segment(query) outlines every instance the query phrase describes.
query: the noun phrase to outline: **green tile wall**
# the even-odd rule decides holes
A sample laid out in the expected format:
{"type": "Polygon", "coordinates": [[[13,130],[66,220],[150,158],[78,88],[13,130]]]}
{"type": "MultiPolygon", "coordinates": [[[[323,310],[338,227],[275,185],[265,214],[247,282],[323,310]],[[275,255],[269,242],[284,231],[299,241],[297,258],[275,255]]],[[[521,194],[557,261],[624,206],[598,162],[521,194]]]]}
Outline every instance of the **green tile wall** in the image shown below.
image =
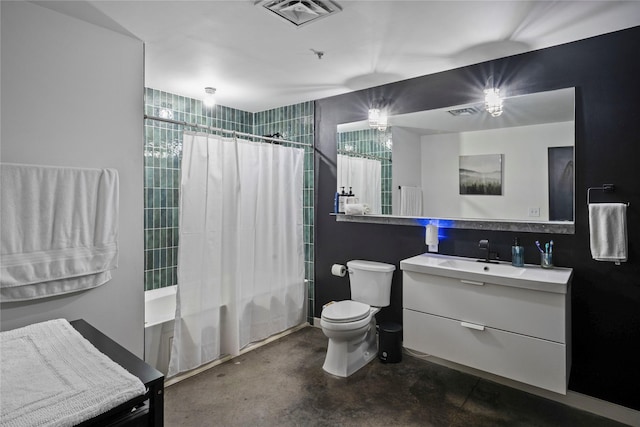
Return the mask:
{"type": "Polygon", "coordinates": [[[338,145],[337,149],[340,154],[363,155],[363,157],[373,158],[381,161],[381,204],[382,214],[392,214],[392,147],[391,130],[389,127],[384,133],[376,129],[369,129],[338,133],[338,145]]]}
{"type": "MultiPolygon", "coordinates": [[[[177,284],[177,267],[180,169],[182,150],[182,136],[183,126],[145,119],[144,158],[144,175],[145,291],[177,284]]],[[[185,97],[149,88],[145,88],[145,114],[254,134],[269,135],[280,133],[283,139],[306,143],[313,145],[313,126],[314,120],[313,101],[274,109],[257,113],[252,113],[218,105],[212,108],[205,107],[200,100],[185,97]]],[[[314,252],[313,209],[314,196],[313,147],[305,147],[303,196],[304,223],[305,276],[308,281],[308,294],[309,320],[313,319],[314,274],[313,269],[314,252]]]]}

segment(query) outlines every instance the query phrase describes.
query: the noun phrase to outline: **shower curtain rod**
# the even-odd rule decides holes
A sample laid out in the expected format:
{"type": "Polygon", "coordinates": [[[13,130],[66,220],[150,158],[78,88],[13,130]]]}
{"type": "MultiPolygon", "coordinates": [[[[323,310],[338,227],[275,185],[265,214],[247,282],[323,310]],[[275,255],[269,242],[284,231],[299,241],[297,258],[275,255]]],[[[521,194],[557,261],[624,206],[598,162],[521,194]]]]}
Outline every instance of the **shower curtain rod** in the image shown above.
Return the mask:
{"type": "Polygon", "coordinates": [[[351,151],[343,150],[338,150],[337,153],[338,154],[344,155],[350,157],[355,157],[369,159],[371,160],[388,161],[392,164],[392,159],[363,153],[359,153],[351,151]]]}
{"type": "Polygon", "coordinates": [[[309,147],[313,146],[310,144],[293,141],[266,136],[259,135],[236,131],[193,123],[189,123],[185,121],[180,121],[156,116],[152,116],[145,114],[144,119],[159,121],[174,124],[204,129],[213,132],[219,132],[226,133],[238,136],[243,136],[253,138],[257,138],[270,141],[271,142],[276,142],[309,147]]]}

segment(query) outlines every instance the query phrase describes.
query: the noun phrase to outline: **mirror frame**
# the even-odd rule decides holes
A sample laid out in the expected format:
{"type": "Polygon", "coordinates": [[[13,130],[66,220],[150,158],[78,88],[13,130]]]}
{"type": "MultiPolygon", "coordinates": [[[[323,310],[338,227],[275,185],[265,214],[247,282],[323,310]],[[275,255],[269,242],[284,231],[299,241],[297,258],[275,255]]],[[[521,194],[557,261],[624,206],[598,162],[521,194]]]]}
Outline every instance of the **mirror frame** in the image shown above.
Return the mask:
{"type": "Polygon", "coordinates": [[[419,226],[424,227],[429,224],[434,224],[441,228],[464,229],[520,232],[532,232],[562,234],[575,234],[575,222],[529,222],[523,221],[501,220],[459,219],[415,217],[410,217],[387,215],[360,215],[330,214],[335,216],[338,222],[364,223],[394,225],[413,226],[419,226]]]}
{"type": "MultiPolygon", "coordinates": [[[[575,234],[575,211],[576,195],[574,190],[574,221],[534,221],[501,219],[457,218],[444,218],[412,217],[392,215],[359,215],[333,214],[338,222],[368,223],[390,225],[419,226],[423,227],[431,223],[443,228],[520,232],[533,232],[563,234],[575,234]]],[[[575,125],[575,87],[573,87],[574,91],[574,127],[575,125]]],[[[574,130],[574,148],[575,146],[575,128],[574,130]]],[[[337,131],[335,134],[337,139],[337,131]]]]}

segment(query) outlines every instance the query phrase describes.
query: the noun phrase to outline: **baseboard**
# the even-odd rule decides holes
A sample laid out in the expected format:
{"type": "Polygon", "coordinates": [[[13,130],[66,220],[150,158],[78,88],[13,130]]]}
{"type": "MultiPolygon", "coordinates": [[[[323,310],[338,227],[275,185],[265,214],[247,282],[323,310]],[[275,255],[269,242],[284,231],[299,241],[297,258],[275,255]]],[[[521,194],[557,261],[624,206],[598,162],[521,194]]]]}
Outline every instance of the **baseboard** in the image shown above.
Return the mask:
{"type": "MultiPolygon", "coordinates": [[[[635,410],[600,399],[569,390],[566,395],[559,394],[505,378],[429,355],[411,354],[405,348],[405,352],[411,356],[418,357],[449,368],[463,372],[532,394],[587,412],[635,427],[640,427],[640,411],[635,410]]],[[[312,327],[320,328],[320,318],[314,318],[312,327]]]]}

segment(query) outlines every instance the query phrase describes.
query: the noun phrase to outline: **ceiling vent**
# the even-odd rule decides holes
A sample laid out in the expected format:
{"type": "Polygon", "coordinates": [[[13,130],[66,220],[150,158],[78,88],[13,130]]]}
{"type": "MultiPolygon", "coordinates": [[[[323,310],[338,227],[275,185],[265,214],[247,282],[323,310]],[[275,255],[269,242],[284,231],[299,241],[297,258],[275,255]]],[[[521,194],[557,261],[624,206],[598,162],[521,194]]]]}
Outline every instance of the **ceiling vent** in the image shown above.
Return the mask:
{"type": "Polygon", "coordinates": [[[260,0],[255,2],[256,5],[260,5],[265,8],[298,27],[309,23],[319,19],[336,13],[342,10],[338,4],[330,0],[260,0]]]}
{"type": "Polygon", "coordinates": [[[476,114],[480,111],[477,107],[473,106],[472,107],[468,107],[456,109],[448,110],[449,113],[454,116],[468,116],[476,114]]]}

